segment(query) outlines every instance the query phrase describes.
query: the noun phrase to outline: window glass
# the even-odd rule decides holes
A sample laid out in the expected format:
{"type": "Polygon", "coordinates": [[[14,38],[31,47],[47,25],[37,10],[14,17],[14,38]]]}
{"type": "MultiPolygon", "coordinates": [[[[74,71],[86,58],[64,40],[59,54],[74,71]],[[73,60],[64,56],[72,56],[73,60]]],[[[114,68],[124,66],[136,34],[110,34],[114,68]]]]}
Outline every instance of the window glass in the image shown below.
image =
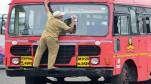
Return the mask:
{"type": "Polygon", "coordinates": [[[124,15],[117,15],[119,16],[115,16],[114,19],[114,32],[115,36],[116,34],[127,35],[129,34],[129,23],[128,16],[124,15]]]}
{"type": "Polygon", "coordinates": [[[144,24],[144,20],[145,20],[143,16],[144,15],[138,15],[138,19],[137,17],[138,22],[138,26],[140,34],[145,34],[146,32],[145,25],[144,24]]]}
{"type": "Polygon", "coordinates": [[[150,32],[148,33],[151,33],[151,16],[149,16],[149,22],[150,32]]]}
{"type": "Polygon", "coordinates": [[[14,8],[11,13],[11,15],[9,23],[9,34],[12,34],[10,35],[15,34],[15,27],[14,29],[15,23],[14,25],[15,17],[15,8],[14,8]]]}
{"type": "Polygon", "coordinates": [[[108,7],[105,5],[91,5],[93,4],[89,5],[71,5],[67,4],[65,5],[61,5],[57,4],[59,5],[53,5],[50,7],[54,10],[53,11],[61,10],[59,11],[64,11],[65,13],[64,19],[67,19],[71,17],[71,15],[76,15],[78,18],[77,28],[75,33],[73,34],[65,34],[67,35],[71,35],[88,36],[103,36],[107,34],[108,32],[108,7]]]}
{"type": "Polygon", "coordinates": [[[115,12],[118,13],[116,12],[121,13],[129,13],[129,9],[128,8],[130,7],[126,6],[121,6],[117,5],[116,7],[115,5],[115,12]]]}
{"type": "MultiPolygon", "coordinates": [[[[76,28],[76,33],[72,34],[67,34],[65,35],[70,35],[87,36],[103,36],[107,34],[108,32],[108,7],[105,5],[85,5],[79,4],[81,5],[75,4],[52,4],[51,7],[53,11],[64,11],[65,13],[64,19],[68,19],[71,18],[71,15],[76,15],[78,18],[78,22],[76,28]]],[[[21,36],[25,35],[36,36],[40,36],[44,29],[47,18],[47,16],[45,12],[45,9],[43,5],[27,5],[25,6],[21,5],[17,5],[19,6],[15,6],[11,14],[11,17],[9,27],[9,34],[12,35],[21,36]]]]}
{"type": "Polygon", "coordinates": [[[113,20],[114,24],[114,30],[113,28],[114,33],[113,31],[114,35],[119,35],[120,33],[119,21],[120,23],[119,18],[118,16],[114,16],[114,22],[113,20]]]}
{"type": "Polygon", "coordinates": [[[11,14],[11,17],[9,27],[9,34],[12,35],[20,36],[25,35],[30,35],[37,36],[41,35],[42,31],[43,33],[44,28],[47,18],[47,16],[45,12],[44,7],[43,5],[29,5],[25,6],[17,5],[19,6],[15,6],[11,14]]]}
{"type": "Polygon", "coordinates": [[[145,9],[140,7],[139,7],[137,8],[136,9],[136,13],[142,14],[145,13],[145,9]]]}
{"type": "Polygon", "coordinates": [[[128,16],[121,16],[121,34],[124,35],[128,35],[129,34],[128,27],[129,29],[128,25],[129,27],[128,20],[128,16]]]}
{"type": "Polygon", "coordinates": [[[147,8],[145,8],[145,12],[147,13],[151,13],[151,9],[147,8]]]}
{"type": "Polygon", "coordinates": [[[131,26],[132,30],[131,28],[133,34],[137,34],[138,32],[138,30],[136,24],[136,14],[134,10],[130,10],[131,16],[131,26]]]}
{"type": "Polygon", "coordinates": [[[151,17],[147,16],[145,18],[145,24],[147,32],[147,33],[151,33],[150,22],[150,18],[151,17]]]}

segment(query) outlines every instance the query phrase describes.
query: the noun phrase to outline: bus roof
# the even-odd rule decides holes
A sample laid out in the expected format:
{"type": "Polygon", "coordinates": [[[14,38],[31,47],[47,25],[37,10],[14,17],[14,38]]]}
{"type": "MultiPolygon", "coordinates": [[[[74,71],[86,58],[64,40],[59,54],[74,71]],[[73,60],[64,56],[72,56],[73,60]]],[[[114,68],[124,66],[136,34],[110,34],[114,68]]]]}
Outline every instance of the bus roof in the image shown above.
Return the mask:
{"type": "Polygon", "coordinates": [[[138,5],[145,6],[151,7],[151,0],[112,0],[115,2],[113,3],[120,4],[131,5],[135,5],[138,6],[136,5],[140,6],[138,5]]]}
{"type": "MultiPolygon", "coordinates": [[[[111,0],[49,0],[52,2],[109,2],[113,0],[111,0]]],[[[45,0],[12,0],[12,3],[41,3],[45,0]]]]}
{"type": "MultiPolygon", "coordinates": [[[[133,5],[138,5],[147,6],[151,6],[151,0],[51,0],[49,1],[56,2],[94,2],[98,3],[101,2],[105,2],[119,4],[133,5]]],[[[22,3],[20,4],[27,3],[41,3],[45,0],[12,0],[12,3],[22,3]]]]}

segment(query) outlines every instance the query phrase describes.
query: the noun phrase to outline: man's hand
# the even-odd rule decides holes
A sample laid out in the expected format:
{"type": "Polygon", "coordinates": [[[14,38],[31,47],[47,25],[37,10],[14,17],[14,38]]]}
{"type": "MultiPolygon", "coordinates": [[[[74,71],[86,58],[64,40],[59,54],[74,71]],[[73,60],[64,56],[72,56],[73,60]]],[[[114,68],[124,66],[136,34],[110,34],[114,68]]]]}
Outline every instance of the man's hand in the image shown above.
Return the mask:
{"type": "Polygon", "coordinates": [[[48,3],[49,5],[49,0],[44,0],[44,3],[46,12],[50,11],[49,10],[48,3]]]}
{"type": "Polygon", "coordinates": [[[77,22],[77,16],[76,15],[73,15],[71,16],[72,22],[77,22]]]}
{"type": "Polygon", "coordinates": [[[76,15],[72,15],[71,18],[71,22],[70,27],[71,27],[68,31],[71,33],[75,33],[76,31],[77,18],[77,16],[76,15]]]}
{"type": "Polygon", "coordinates": [[[49,4],[49,0],[44,0],[44,4],[47,5],[49,4]]]}

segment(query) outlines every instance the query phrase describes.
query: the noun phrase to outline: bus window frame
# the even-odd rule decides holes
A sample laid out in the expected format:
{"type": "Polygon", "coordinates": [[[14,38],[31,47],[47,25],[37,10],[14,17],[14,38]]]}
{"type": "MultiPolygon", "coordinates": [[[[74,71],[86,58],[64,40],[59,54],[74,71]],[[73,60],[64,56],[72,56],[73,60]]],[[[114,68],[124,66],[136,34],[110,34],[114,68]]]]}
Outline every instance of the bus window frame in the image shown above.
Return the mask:
{"type": "Polygon", "coordinates": [[[129,13],[121,12],[115,12],[113,18],[113,29],[112,27],[113,31],[113,36],[130,36],[131,34],[130,28],[131,30],[130,25],[130,14],[129,13]],[[127,20],[129,25],[128,28],[128,34],[121,34],[121,28],[119,34],[114,34],[114,24],[115,26],[114,21],[114,16],[127,16],[129,18],[127,20]]]}
{"type": "MultiPolygon", "coordinates": [[[[129,28],[130,26],[130,35],[125,35],[128,36],[137,36],[140,35],[138,36],[145,35],[151,35],[151,33],[147,33],[147,30],[146,33],[142,34],[141,34],[139,30],[139,25],[138,27],[139,24],[137,22],[138,18],[138,14],[140,14],[144,16],[142,17],[149,16],[151,17],[151,8],[143,7],[136,6],[124,5],[118,4],[114,4],[113,20],[112,23],[113,21],[112,25],[113,23],[112,30],[112,35],[115,36],[126,36],[124,35],[120,35],[122,34],[115,35],[114,32],[114,16],[117,14],[129,14],[130,15],[130,19],[128,20],[130,20],[129,24],[130,22],[129,28]],[[137,33],[133,34],[135,33],[132,33],[131,19],[131,15],[130,10],[135,10],[135,14],[136,22],[137,33]],[[118,8],[121,8],[119,7],[124,8],[124,7],[127,8],[126,10],[118,10],[118,8]],[[129,10],[128,12],[127,9],[129,10]]],[[[150,25],[151,27],[151,23],[150,21],[150,25]]]]}
{"type": "MultiPolygon", "coordinates": [[[[143,29],[146,31],[144,33],[140,32],[139,25],[138,21],[137,24],[139,35],[147,35],[147,30],[145,25],[144,24],[144,20],[142,20],[143,22],[143,29]]],[[[144,14],[138,14],[137,15],[137,21],[139,16],[140,15],[142,15],[142,19],[146,18],[144,16],[144,14]]]]}
{"type": "Polygon", "coordinates": [[[131,34],[131,27],[130,23],[131,25],[130,20],[130,11],[129,10],[130,6],[126,5],[116,4],[112,5],[114,6],[113,19],[112,23],[113,21],[112,25],[113,23],[112,30],[112,35],[115,36],[130,36],[131,34]],[[121,29],[119,34],[114,34],[114,16],[116,16],[117,15],[124,15],[128,16],[129,20],[128,18],[128,22],[129,26],[128,25],[129,29],[128,27],[129,34],[125,35],[122,35],[121,33],[121,29]],[[123,9],[122,10],[120,9],[121,7],[123,9]],[[123,8],[125,9],[124,11],[123,8]]]}
{"type": "Polygon", "coordinates": [[[140,34],[137,22],[137,15],[136,11],[137,7],[133,6],[131,7],[129,7],[130,17],[130,26],[131,36],[140,35],[140,34]],[[135,18],[136,22],[135,20],[136,23],[135,24],[137,32],[135,33],[133,33],[132,26],[133,28],[132,23],[132,12],[131,12],[132,10],[135,14],[135,18]]]}
{"type": "MultiPolygon", "coordinates": [[[[147,29],[146,24],[147,26],[146,22],[145,22],[144,21],[145,25],[144,23],[146,31],[146,35],[151,35],[151,21],[150,23],[151,19],[151,13],[145,13],[143,14],[144,18],[149,17],[149,23],[150,29],[150,33],[147,32],[147,29]]],[[[145,20],[146,21],[146,18],[145,20]]]]}
{"type": "MultiPolygon", "coordinates": [[[[40,35],[39,36],[35,35],[22,35],[18,36],[14,35],[10,35],[11,33],[9,31],[10,26],[9,25],[10,25],[10,21],[12,12],[15,7],[16,6],[21,5],[25,6],[30,5],[44,5],[40,3],[34,3],[30,4],[26,3],[24,4],[15,4],[11,6],[11,9],[9,13],[8,28],[7,27],[8,31],[9,32],[7,32],[9,37],[14,37],[12,38],[17,37],[39,37],[40,35]]],[[[99,3],[93,3],[93,5],[101,5],[105,5],[108,9],[108,30],[106,34],[101,36],[95,36],[81,35],[83,36],[79,35],[66,35],[69,36],[74,36],[87,37],[105,37],[109,35],[110,31],[110,23],[111,17],[110,19],[111,13],[110,5],[109,4],[99,3]]],[[[92,5],[91,3],[73,3],[77,5],[79,4],[80,6],[81,4],[88,5],[92,5]]],[[[72,3],[50,3],[52,4],[48,3],[51,5],[56,4],[74,4],[72,3]]],[[[65,35],[64,35],[62,36],[67,36],[65,35]]],[[[14,31],[15,33],[15,30],[14,31]]]]}

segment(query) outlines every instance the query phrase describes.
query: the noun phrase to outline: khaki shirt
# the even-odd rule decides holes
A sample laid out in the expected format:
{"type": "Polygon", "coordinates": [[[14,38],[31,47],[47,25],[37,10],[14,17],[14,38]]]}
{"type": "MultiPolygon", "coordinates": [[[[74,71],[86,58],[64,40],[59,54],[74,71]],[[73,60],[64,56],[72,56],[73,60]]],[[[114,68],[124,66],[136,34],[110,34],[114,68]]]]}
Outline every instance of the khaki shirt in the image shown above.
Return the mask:
{"type": "Polygon", "coordinates": [[[53,37],[57,39],[59,35],[62,31],[66,31],[70,29],[70,27],[68,26],[62,21],[56,18],[49,12],[47,12],[48,19],[43,33],[42,32],[42,37],[46,37],[49,36],[53,37]]]}

